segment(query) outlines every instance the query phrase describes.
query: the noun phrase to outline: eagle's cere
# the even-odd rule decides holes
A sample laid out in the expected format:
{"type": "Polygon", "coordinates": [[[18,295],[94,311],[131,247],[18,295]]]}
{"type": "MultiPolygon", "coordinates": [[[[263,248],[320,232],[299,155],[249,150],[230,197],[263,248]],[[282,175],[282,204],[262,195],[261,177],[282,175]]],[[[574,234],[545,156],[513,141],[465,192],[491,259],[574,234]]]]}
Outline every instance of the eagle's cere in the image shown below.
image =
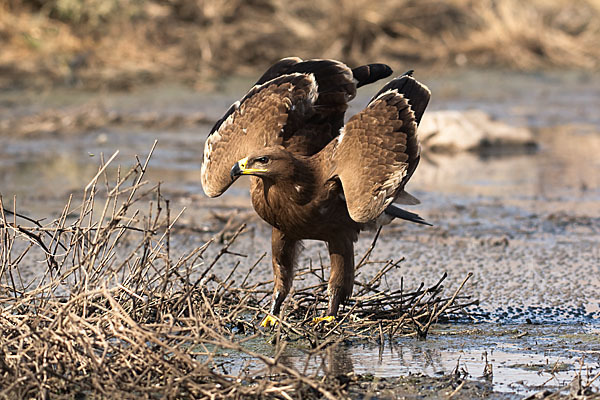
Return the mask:
{"type": "MultiPolygon", "coordinates": [[[[251,90],[238,102],[234,103],[213,128],[205,144],[201,184],[209,197],[220,196],[240,175],[251,175],[251,199],[256,212],[272,226],[272,259],[275,283],[271,314],[276,316],[292,285],[295,261],[299,242],[305,238],[327,242],[331,263],[331,272],[328,289],[329,296],[328,317],[335,317],[341,303],[351,295],[354,281],[354,264],[353,245],[362,229],[399,218],[419,223],[427,223],[417,215],[397,207],[394,203],[415,204],[419,201],[403,190],[418,164],[420,153],[417,128],[430,98],[430,91],[412,77],[412,71],[392,80],[381,89],[363,110],[343,124],[348,102],[355,97],[357,88],[389,76],[393,71],[385,64],[370,64],[353,69],[335,60],[302,60],[298,58],[285,58],[270,67],[251,90]]],[[[262,325],[274,323],[273,318],[267,316],[262,325]]]]}

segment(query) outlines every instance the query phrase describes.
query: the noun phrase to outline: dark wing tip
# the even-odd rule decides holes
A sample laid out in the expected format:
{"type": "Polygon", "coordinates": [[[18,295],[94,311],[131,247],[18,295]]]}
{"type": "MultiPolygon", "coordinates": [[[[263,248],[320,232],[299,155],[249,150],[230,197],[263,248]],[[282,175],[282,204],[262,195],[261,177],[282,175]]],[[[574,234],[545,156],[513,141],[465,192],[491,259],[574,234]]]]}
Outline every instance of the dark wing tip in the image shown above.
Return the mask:
{"type": "Polygon", "coordinates": [[[270,67],[265,72],[258,80],[255,85],[259,85],[285,74],[297,64],[302,62],[302,59],[295,57],[287,57],[280,60],[275,63],[270,67]]]}
{"type": "Polygon", "coordinates": [[[409,70],[402,75],[403,76],[408,76],[412,77],[414,73],[414,70],[412,69],[410,70],[409,70]]]}
{"type": "Polygon", "coordinates": [[[353,76],[357,81],[357,87],[359,87],[372,83],[376,81],[387,77],[391,75],[393,71],[388,65],[384,64],[377,63],[375,64],[371,64],[365,65],[352,69],[353,76]]]}
{"type": "Polygon", "coordinates": [[[404,74],[390,81],[374,96],[371,102],[384,92],[391,90],[396,90],[407,99],[415,115],[415,119],[418,125],[429,102],[431,95],[430,90],[424,85],[418,81],[412,76],[413,70],[409,70],[404,74]]]}

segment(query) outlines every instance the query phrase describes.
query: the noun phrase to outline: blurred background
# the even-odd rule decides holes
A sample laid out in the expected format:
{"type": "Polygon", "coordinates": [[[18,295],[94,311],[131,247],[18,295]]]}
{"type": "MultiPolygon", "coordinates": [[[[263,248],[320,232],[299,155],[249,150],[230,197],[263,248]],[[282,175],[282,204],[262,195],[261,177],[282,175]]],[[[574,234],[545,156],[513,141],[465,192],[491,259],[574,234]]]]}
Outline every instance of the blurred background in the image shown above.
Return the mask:
{"type": "Polygon", "coordinates": [[[88,88],[125,89],[137,84],[169,80],[176,80],[192,84],[222,76],[256,73],[280,58],[291,55],[307,58],[334,58],[353,65],[376,61],[393,64],[399,63],[440,69],[473,67],[530,70],[557,68],[597,70],[600,64],[600,0],[534,0],[526,2],[515,0],[400,0],[288,1],[278,0],[120,0],[0,0],[0,88],[8,88],[47,85],[76,85],[88,88]]]}

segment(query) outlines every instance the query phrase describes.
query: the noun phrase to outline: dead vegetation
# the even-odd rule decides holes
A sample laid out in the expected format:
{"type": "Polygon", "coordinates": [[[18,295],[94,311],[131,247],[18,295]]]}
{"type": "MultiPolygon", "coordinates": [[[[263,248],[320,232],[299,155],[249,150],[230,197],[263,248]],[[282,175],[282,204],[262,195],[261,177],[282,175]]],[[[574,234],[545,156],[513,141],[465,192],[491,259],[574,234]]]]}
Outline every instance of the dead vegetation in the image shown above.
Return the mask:
{"type": "Polygon", "coordinates": [[[0,55],[1,87],[28,86],[46,83],[76,85],[94,88],[126,88],[163,79],[197,82],[232,73],[253,73],[281,57],[296,55],[306,58],[323,57],[340,59],[351,64],[379,61],[397,66],[472,67],[503,67],[524,69],[557,68],[598,69],[600,56],[600,2],[596,0],[537,0],[524,3],[516,0],[425,0],[364,0],[287,2],[280,0],[224,0],[72,1],[0,0],[0,39],[3,49],[0,55]]]}
{"type": "MultiPolygon", "coordinates": [[[[234,254],[232,247],[244,234],[244,225],[222,234],[224,242],[220,245],[214,240],[176,255],[170,246],[183,210],[174,214],[158,185],[152,186],[143,179],[152,151],[145,161],[138,160],[135,167],[112,178],[106,174],[106,167],[115,160],[116,154],[101,165],[97,174],[84,189],[81,204],[75,206],[72,198],[60,214],[51,221],[42,222],[20,214],[15,203],[0,198],[0,397],[5,398],[83,398],[87,397],[134,398],[162,397],[177,398],[346,398],[352,377],[337,375],[323,371],[307,374],[281,361],[288,342],[304,348],[308,358],[317,356],[341,341],[387,341],[401,335],[425,337],[431,324],[448,315],[459,312],[472,301],[459,294],[462,284],[449,295],[444,294],[442,281],[430,288],[391,291],[382,287],[382,278],[388,269],[397,267],[397,262],[384,263],[377,274],[367,282],[360,282],[351,304],[334,324],[315,327],[310,321],[326,307],[324,267],[309,267],[299,273],[316,277],[316,285],[298,289],[284,311],[283,322],[273,331],[258,330],[258,323],[265,314],[272,282],[249,283],[249,278],[260,259],[249,265],[226,265],[223,255],[234,254]],[[240,357],[248,359],[257,369],[244,364],[235,368],[225,367],[224,359],[234,360],[240,357]],[[247,268],[246,279],[236,282],[230,278],[236,270],[247,268]],[[209,259],[207,249],[212,246],[221,246],[209,259]],[[260,352],[251,346],[257,341],[264,343],[260,352]]],[[[365,266],[375,241],[359,265],[365,266]]]]}

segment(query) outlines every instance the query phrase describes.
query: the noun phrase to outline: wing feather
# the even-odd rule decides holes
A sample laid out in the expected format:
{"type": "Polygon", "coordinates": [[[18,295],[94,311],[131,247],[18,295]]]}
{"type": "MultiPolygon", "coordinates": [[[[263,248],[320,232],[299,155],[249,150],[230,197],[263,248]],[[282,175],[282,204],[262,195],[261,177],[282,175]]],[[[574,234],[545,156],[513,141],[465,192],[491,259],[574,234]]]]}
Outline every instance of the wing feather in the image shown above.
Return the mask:
{"type": "Polygon", "coordinates": [[[230,170],[234,163],[259,148],[281,144],[283,130],[291,114],[302,114],[304,118],[312,113],[313,104],[317,101],[317,83],[312,74],[293,73],[284,75],[258,85],[251,89],[243,99],[233,104],[226,113],[224,117],[215,124],[205,143],[204,152],[204,158],[201,171],[201,180],[204,191],[210,197],[215,197],[221,194],[231,185],[230,170]]]}
{"type": "Polygon", "coordinates": [[[425,110],[430,94],[427,88],[420,84],[410,76],[406,75],[393,80],[376,95],[365,109],[351,118],[343,128],[333,153],[335,172],[341,181],[349,213],[352,219],[361,223],[366,223],[375,219],[398,197],[402,197],[404,186],[414,171],[420,155],[420,148],[417,135],[417,117],[411,103],[418,105],[419,120],[425,110]],[[409,98],[403,89],[408,87],[413,98],[409,98]]]}
{"type": "Polygon", "coordinates": [[[298,63],[302,62],[302,59],[295,57],[288,57],[280,60],[267,69],[264,73],[255,84],[259,85],[283,75],[290,73],[291,68],[298,63]]]}
{"type": "MultiPolygon", "coordinates": [[[[392,69],[382,64],[369,64],[352,70],[343,63],[333,60],[304,60],[294,57],[279,60],[265,72],[250,91],[238,102],[234,103],[212,129],[205,144],[201,178],[205,193],[212,198],[223,193],[233,183],[228,172],[235,162],[262,147],[281,145],[294,154],[309,156],[318,152],[337,136],[343,124],[347,103],[355,97],[357,87],[373,82],[389,75],[392,69]]],[[[371,124],[383,124],[372,119],[371,124]]]]}

